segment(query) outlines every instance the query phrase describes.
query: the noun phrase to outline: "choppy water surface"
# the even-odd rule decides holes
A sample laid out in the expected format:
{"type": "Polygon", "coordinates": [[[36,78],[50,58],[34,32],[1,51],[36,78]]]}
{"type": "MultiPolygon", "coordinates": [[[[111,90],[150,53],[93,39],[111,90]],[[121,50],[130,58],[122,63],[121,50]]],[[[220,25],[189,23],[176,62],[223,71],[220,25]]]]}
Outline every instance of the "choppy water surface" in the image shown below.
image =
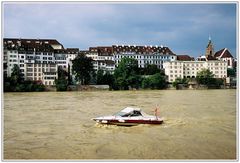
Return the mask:
{"type": "Polygon", "coordinates": [[[4,93],[4,140],[3,144],[4,152],[4,159],[236,159],[236,90],[189,90],[185,91],[167,90],[162,90],[158,91],[108,91],[86,92],[54,92],[32,93],[4,93]],[[97,125],[90,119],[98,116],[111,114],[116,112],[127,106],[134,106],[141,107],[147,114],[153,114],[153,108],[158,104],[160,107],[160,115],[165,118],[165,123],[161,125],[142,125],[131,127],[109,126],[97,125]]]}

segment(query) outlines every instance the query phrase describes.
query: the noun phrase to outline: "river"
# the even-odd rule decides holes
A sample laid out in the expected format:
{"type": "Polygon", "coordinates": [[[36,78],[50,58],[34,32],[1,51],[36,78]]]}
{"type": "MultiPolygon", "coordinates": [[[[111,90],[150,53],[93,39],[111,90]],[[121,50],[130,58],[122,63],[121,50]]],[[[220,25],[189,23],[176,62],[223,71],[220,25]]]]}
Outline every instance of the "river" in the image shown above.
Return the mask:
{"type": "Polygon", "coordinates": [[[109,160],[122,159],[166,160],[171,159],[236,159],[236,94],[236,90],[183,90],[125,91],[104,91],[82,92],[51,92],[17,93],[3,93],[4,108],[3,113],[4,122],[3,139],[3,153],[4,159],[58,159],[83,160],[87,159],[94,160],[111,159],[109,160]],[[90,119],[92,118],[115,113],[127,106],[134,106],[142,108],[147,114],[153,114],[153,110],[157,104],[160,108],[160,115],[166,121],[161,125],[142,125],[130,127],[99,125],[90,119]]]}

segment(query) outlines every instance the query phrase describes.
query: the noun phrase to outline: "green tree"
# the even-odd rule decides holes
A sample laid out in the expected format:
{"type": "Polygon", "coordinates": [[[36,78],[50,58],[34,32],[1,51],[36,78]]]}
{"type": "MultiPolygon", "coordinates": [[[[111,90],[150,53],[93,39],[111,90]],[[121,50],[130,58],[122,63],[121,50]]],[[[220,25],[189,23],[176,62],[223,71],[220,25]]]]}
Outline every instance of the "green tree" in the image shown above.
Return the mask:
{"type": "Polygon", "coordinates": [[[104,83],[108,85],[109,85],[110,89],[112,89],[114,85],[114,76],[108,72],[107,71],[104,75],[104,83]]]}
{"type": "Polygon", "coordinates": [[[74,84],[73,83],[73,82],[70,70],[70,65],[68,63],[68,70],[67,74],[68,78],[67,76],[68,80],[68,85],[74,84]]]}
{"type": "Polygon", "coordinates": [[[172,83],[173,87],[175,87],[179,84],[187,84],[188,83],[188,79],[186,78],[176,78],[174,82],[172,83]]]}
{"type": "Polygon", "coordinates": [[[96,79],[97,77],[97,79],[96,83],[100,85],[102,84],[106,84],[104,80],[104,71],[101,69],[97,71],[96,79]]]}
{"type": "Polygon", "coordinates": [[[114,74],[115,82],[116,86],[120,89],[127,90],[129,89],[129,86],[133,88],[138,88],[140,85],[140,80],[141,76],[137,74],[139,73],[138,63],[136,59],[128,58],[124,57],[126,58],[122,58],[121,61],[116,69],[115,68],[114,74]]]}
{"type": "Polygon", "coordinates": [[[145,68],[144,69],[144,75],[153,75],[160,72],[160,69],[156,66],[158,65],[152,64],[147,64],[145,68]]]}
{"type": "Polygon", "coordinates": [[[148,77],[147,77],[143,79],[142,82],[142,88],[146,89],[151,87],[151,79],[148,77]]]}
{"type": "Polygon", "coordinates": [[[55,79],[55,83],[57,91],[66,91],[68,86],[68,73],[60,67],[58,67],[58,79],[55,79]]]}
{"type": "Polygon", "coordinates": [[[236,73],[235,69],[231,68],[227,68],[227,76],[230,77],[236,77],[236,73]]]}
{"type": "Polygon", "coordinates": [[[165,76],[164,76],[159,73],[157,73],[153,75],[150,77],[151,82],[150,85],[152,89],[161,89],[165,88],[167,84],[166,85],[166,81],[165,76]]]}
{"type": "Polygon", "coordinates": [[[93,60],[91,58],[84,56],[86,55],[81,54],[72,61],[73,62],[72,71],[73,69],[73,74],[75,74],[76,78],[80,83],[84,85],[89,84],[89,83],[91,79],[92,74],[94,73],[93,64],[93,60]]]}
{"type": "Polygon", "coordinates": [[[165,75],[164,75],[160,73],[155,73],[157,74],[151,75],[149,76],[144,78],[142,81],[142,88],[147,89],[145,88],[157,89],[161,89],[166,88],[167,85],[165,75]]]}
{"type": "Polygon", "coordinates": [[[22,83],[23,81],[23,75],[20,70],[19,66],[15,64],[13,68],[12,67],[11,79],[14,85],[15,84],[16,85],[22,83]]]}
{"type": "Polygon", "coordinates": [[[199,84],[201,84],[209,86],[213,84],[215,84],[214,74],[208,69],[203,69],[197,73],[196,79],[199,84]]]}

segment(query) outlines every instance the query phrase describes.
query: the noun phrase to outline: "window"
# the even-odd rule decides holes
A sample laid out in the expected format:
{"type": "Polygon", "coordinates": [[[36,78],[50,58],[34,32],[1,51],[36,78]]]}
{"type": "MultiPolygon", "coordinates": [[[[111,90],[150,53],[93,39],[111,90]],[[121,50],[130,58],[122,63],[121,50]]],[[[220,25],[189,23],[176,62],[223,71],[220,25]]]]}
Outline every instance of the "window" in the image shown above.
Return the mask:
{"type": "Polygon", "coordinates": [[[32,72],[34,70],[31,68],[27,68],[27,70],[28,72],[32,72]]]}

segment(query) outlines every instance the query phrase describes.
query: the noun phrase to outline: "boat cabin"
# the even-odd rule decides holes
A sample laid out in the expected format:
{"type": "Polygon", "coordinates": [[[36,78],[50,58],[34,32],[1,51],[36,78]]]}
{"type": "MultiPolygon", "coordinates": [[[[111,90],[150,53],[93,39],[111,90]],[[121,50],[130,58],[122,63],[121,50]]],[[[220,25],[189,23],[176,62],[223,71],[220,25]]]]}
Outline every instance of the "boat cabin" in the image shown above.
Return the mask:
{"type": "Polygon", "coordinates": [[[115,116],[128,117],[143,116],[141,112],[141,109],[139,108],[134,108],[128,107],[119,112],[113,115],[115,116]]]}

